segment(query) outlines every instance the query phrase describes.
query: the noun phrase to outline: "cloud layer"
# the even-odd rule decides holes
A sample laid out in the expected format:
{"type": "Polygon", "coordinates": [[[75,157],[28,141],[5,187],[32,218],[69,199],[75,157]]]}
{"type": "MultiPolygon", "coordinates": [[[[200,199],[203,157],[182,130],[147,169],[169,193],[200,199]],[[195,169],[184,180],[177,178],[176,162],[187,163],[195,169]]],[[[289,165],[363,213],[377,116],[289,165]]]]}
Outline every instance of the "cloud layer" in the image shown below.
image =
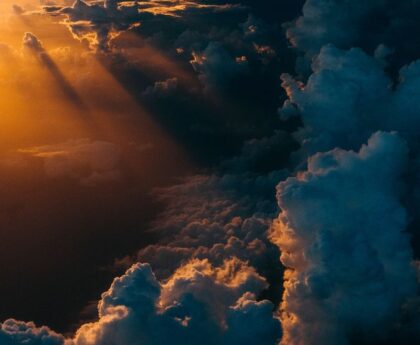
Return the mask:
{"type": "MultiPolygon", "coordinates": [[[[420,188],[419,98],[420,74],[419,51],[403,41],[405,33],[420,31],[414,20],[420,7],[417,1],[396,4],[387,0],[357,2],[343,1],[306,0],[300,17],[284,26],[287,38],[296,50],[289,52],[277,21],[256,5],[231,2],[227,4],[192,1],[163,1],[133,2],[121,1],[85,2],[78,0],[72,5],[45,5],[43,14],[63,19],[75,38],[87,43],[91,53],[130,96],[153,114],[155,120],[191,152],[192,159],[208,169],[156,192],[165,209],[155,220],[151,230],[159,239],[116,262],[114,269],[126,269],[100,297],[97,320],[82,324],[75,334],[66,338],[48,329],[10,319],[1,324],[0,338],[5,344],[66,345],[189,344],[272,344],[295,345],[412,344],[420,334],[419,301],[418,236],[420,188]],[[280,73],[286,100],[277,115],[276,110],[282,94],[276,87],[280,73]],[[136,49],[149,54],[146,60],[136,49]],[[253,13],[265,13],[263,20],[253,13]]],[[[26,148],[19,152],[42,161],[49,177],[68,177],[88,186],[120,179],[120,148],[108,141],[87,139],[26,148]]],[[[23,45],[44,58],[46,53],[37,36],[27,33],[23,45]]]]}

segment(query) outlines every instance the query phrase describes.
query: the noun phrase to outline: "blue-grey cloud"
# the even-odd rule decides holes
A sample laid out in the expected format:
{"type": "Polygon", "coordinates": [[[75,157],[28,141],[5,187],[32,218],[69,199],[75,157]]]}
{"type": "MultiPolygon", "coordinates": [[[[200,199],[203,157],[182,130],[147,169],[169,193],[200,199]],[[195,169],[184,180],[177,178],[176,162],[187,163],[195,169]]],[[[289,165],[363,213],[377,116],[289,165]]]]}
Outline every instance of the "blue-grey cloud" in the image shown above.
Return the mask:
{"type": "Polygon", "coordinates": [[[99,321],[83,325],[72,339],[65,339],[46,328],[37,328],[32,324],[26,324],[11,320],[4,322],[0,334],[0,340],[5,340],[1,344],[60,345],[103,345],[107,344],[166,345],[169,339],[176,344],[231,344],[238,341],[242,344],[250,345],[256,342],[266,345],[275,343],[281,336],[279,321],[272,316],[273,305],[268,301],[257,301],[255,295],[266,285],[265,280],[243,262],[233,259],[224,262],[219,268],[215,268],[205,260],[194,260],[179,268],[167,282],[159,283],[148,264],[137,264],[130,268],[123,276],[116,278],[108,291],[103,294],[98,306],[99,321]]]}
{"type": "Polygon", "coordinates": [[[329,150],[337,146],[344,148],[357,149],[370,135],[374,130],[395,130],[401,133],[408,141],[412,149],[417,149],[418,143],[416,132],[420,124],[418,115],[419,107],[417,94],[420,81],[419,62],[414,62],[400,70],[399,81],[394,83],[385,71],[386,64],[383,60],[370,56],[360,49],[340,50],[331,45],[324,46],[312,64],[312,73],[307,82],[303,83],[286,74],[282,76],[283,85],[289,96],[280,112],[283,117],[301,115],[304,126],[295,134],[308,155],[320,151],[329,150]]]}
{"type": "Polygon", "coordinates": [[[409,38],[417,35],[420,31],[420,26],[415,19],[420,12],[420,1],[405,1],[397,3],[391,0],[371,0],[362,2],[313,0],[307,0],[302,9],[302,15],[296,20],[292,21],[286,25],[288,39],[304,56],[306,60],[299,60],[297,65],[300,72],[307,72],[308,62],[317,55],[323,46],[331,44],[343,49],[349,49],[353,47],[360,47],[371,53],[381,44],[388,46],[393,53],[391,59],[394,64],[389,68],[395,70],[419,57],[420,50],[409,38]]]}
{"type": "Polygon", "coordinates": [[[297,64],[298,77],[282,74],[283,86],[289,98],[280,110],[282,118],[300,118],[303,126],[294,134],[302,148],[293,156],[300,172],[278,186],[279,205],[282,210],[274,228],[273,241],[279,244],[283,263],[292,269],[284,275],[286,289],[281,306],[283,310],[284,344],[378,344],[398,343],[411,344],[420,331],[418,324],[418,281],[416,281],[418,224],[419,129],[418,74],[418,54],[414,49],[406,50],[401,39],[406,33],[402,28],[410,27],[414,33],[416,29],[410,18],[419,11],[417,1],[394,6],[386,1],[371,1],[360,3],[307,0],[302,16],[288,27],[288,37],[305,58],[297,64]],[[379,35],[367,22],[393,23],[379,35]],[[373,134],[379,130],[393,132],[373,134]],[[351,282],[357,279],[357,287],[351,282]],[[414,238],[411,242],[407,232],[414,238]]]}
{"type": "Polygon", "coordinates": [[[282,303],[282,324],[285,331],[284,344],[334,344],[375,343],[388,340],[391,332],[399,327],[401,307],[417,295],[417,280],[415,268],[412,264],[412,250],[405,230],[407,225],[407,213],[401,202],[401,177],[407,164],[408,148],[402,139],[395,133],[384,133],[378,132],[357,152],[335,149],[329,152],[316,154],[309,159],[306,171],[279,184],[277,192],[278,201],[282,210],[273,230],[272,240],[278,244],[282,252],[281,260],[288,269],[285,274],[285,291],[282,303]]]}

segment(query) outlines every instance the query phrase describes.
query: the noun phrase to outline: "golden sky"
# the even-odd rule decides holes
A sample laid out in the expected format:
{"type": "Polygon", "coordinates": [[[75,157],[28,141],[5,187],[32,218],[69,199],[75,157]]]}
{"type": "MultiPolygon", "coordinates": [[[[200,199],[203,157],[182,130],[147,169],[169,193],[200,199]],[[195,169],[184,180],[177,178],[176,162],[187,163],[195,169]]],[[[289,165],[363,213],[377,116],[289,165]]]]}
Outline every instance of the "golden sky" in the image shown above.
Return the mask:
{"type": "MultiPolygon", "coordinates": [[[[153,121],[150,116],[129,94],[95,56],[86,45],[74,39],[65,25],[60,24],[59,20],[37,14],[21,16],[12,13],[11,8],[15,1],[5,1],[0,4],[1,17],[0,22],[0,92],[2,96],[0,103],[0,150],[9,153],[29,147],[62,142],[82,138],[98,137],[104,140],[130,143],[135,139],[137,145],[142,145],[152,142],[165,142],[174,150],[175,146],[163,131],[153,121]],[[34,34],[40,41],[54,67],[48,66],[33,52],[21,45],[26,31],[34,34]]],[[[178,75],[187,78],[174,64],[150,48],[144,47],[130,53],[139,56],[144,56],[143,63],[167,70],[169,76],[178,75]]],[[[29,8],[32,3],[22,2],[22,7],[29,8]]]]}
{"type": "MultiPolygon", "coordinates": [[[[46,303],[40,295],[37,301],[23,299],[28,296],[17,288],[16,272],[21,271],[27,280],[33,273],[48,280],[50,285],[60,284],[56,277],[61,271],[60,266],[69,264],[70,270],[96,272],[98,263],[91,258],[91,251],[100,253],[102,246],[87,235],[93,228],[97,232],[95,236],[109,236],[107,252],[118,251],[135,250],[144,236],[140,231],[131,244],[123,243],[122,229],[133,229],[132,223],[142,224],[151,212],[150,192],[153,187],[166,182],[168,178],[186,169],[189,164],[184,151],[153,121],[153,117],[131,96],[87,45],[75,40],[66,26],[59,23],[59,19],[36,14],[20,16],[12,12],[12,5],[17,3],[27,10],[36,9],[37,1],[0,1],[0,229],[0,242],[6,246],[1,251],[0,260],[13,270],[0,271],[3,278],[11,283],[3,289],[10,303],[3,305],[3,317],[34,318],[38,307],[29,303],[46,303]],[[42,43],[42,53],[23,47],[23,39],[29,32],[42,43]],[[60,246],[50,245],[59,242],[60,246]]],[[[156,55],[157,63],[168,69],[176,68],[170,61],[156,55]]],[[[83,306],[75,304],[73,308],[81,310],[83,306]]],[[[105,252],[100,256],[112,260],[105,252]]]]}

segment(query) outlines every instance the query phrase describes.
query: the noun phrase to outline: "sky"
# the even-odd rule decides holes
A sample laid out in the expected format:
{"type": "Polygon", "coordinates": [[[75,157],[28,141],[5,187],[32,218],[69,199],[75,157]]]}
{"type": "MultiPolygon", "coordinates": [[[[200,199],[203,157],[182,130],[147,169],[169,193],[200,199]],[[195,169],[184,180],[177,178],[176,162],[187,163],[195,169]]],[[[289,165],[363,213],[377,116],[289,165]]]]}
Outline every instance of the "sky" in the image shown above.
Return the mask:
{"type": "Polygon", "coordinates": [[[0,9],[0,345],[160,345],[164,344],[245,345],[415,345],[420,334],[420,50],[415,38],[420,32],[420,1],[369,0],[361,2],[334,0],[171,0],[126,1],[112,0],[3,0],[0,9]]]}

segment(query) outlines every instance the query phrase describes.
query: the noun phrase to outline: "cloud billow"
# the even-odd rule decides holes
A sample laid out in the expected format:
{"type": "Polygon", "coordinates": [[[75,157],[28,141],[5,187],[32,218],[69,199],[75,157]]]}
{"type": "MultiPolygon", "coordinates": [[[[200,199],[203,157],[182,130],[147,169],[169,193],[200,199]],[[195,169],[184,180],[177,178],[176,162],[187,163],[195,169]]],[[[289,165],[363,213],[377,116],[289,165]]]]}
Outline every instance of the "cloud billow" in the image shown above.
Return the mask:
{"type": "Polygon", "coordinates": [[[407,225],[407,213],[401,202],[400,180],[406,164],[408,151],[406,145],[398,135],[378,132],[357,152],[335,149],[329,152],[316,154],[309,159],[307,171],[301,173],[295,178],[290,178],[279,184],[277,192],[278,201],[282,211],[273,228],[272,239],[280,246],[282,263],[289,269],[285,274],[285,291],[282,303],[282,324],[285,330],[284,344],[338,344],[367,343],[387,340],[394,327],[398,328],[401,306],[416,296],[417,289],[416,272],[412,264],[412,250],[405,229],[407,225]]]}
{"type": "Polygon", "coordinates": [[[192,261],[181,268],[164,284],[159,283],[148,264],[137,264],[130,268],[123,276],[116,278],[108,291],[104,293],[98,307],[99,321],[85,324],[77,332],[74,339],[66,339],[44,328],[39,329],[30,324],[25,324],[12,320],[6,321],[0,334],[0,340],[4,338],[5,344],[62,345],[103,345],[111,343],[120,344],[166,344],[168,339],[177,344],[230,344],[239,339],[241,344],[253,344],[257,341],[262,344],[273,344],[280,336],[280,324],[272,315],[272,304],[267,301],[256,301],[254,294],[261,290],[266,283],[251,267],[247,267],[245,263],[233,259],[218,268],[214,268],[205,260],[192,261]],[[246,324],[246,332],[242,329],[246,324]]]}
{"type": "MultiPolygon", "coordinates": [[[[418,237],[418,171],[419,144],[417,132],[419,128],[418,77],[418,61],[411,61],[413,50],[401,59],[401,42],[387,47],[382,44],[391,42],[402,33],[395,25],[381,36],[376,35],[374,30],[363,31],[366,21],[389,12],[391,5],[385,1],[370,1],[362,3],[313,1],[307,0],[302,15],[296,22],[289,24],[288,37],[304,55],[297,66],[299,75],[295,77],[285,74],[281,77],[288,98],[279,112],[283,118],[300,117],[303,125],[294,135],[302,147],[293,155],[298,167],[296,176],[279,183],[277,196],[281,212],[273,227],[272,240],[280,246],[282,263],[290,269],[284,273],[285,289],[281,305],[284,334],[281,344],[379,344],[398,343],[411,344],[419,333],[417,264],[415,260],[417,249],[411,237],[418,237]]],[[[401,8],[408,6],[416,14],[417,3],[396,5],[394,21],[409,21],[410,15],[400,18],[401,8]]]]}

